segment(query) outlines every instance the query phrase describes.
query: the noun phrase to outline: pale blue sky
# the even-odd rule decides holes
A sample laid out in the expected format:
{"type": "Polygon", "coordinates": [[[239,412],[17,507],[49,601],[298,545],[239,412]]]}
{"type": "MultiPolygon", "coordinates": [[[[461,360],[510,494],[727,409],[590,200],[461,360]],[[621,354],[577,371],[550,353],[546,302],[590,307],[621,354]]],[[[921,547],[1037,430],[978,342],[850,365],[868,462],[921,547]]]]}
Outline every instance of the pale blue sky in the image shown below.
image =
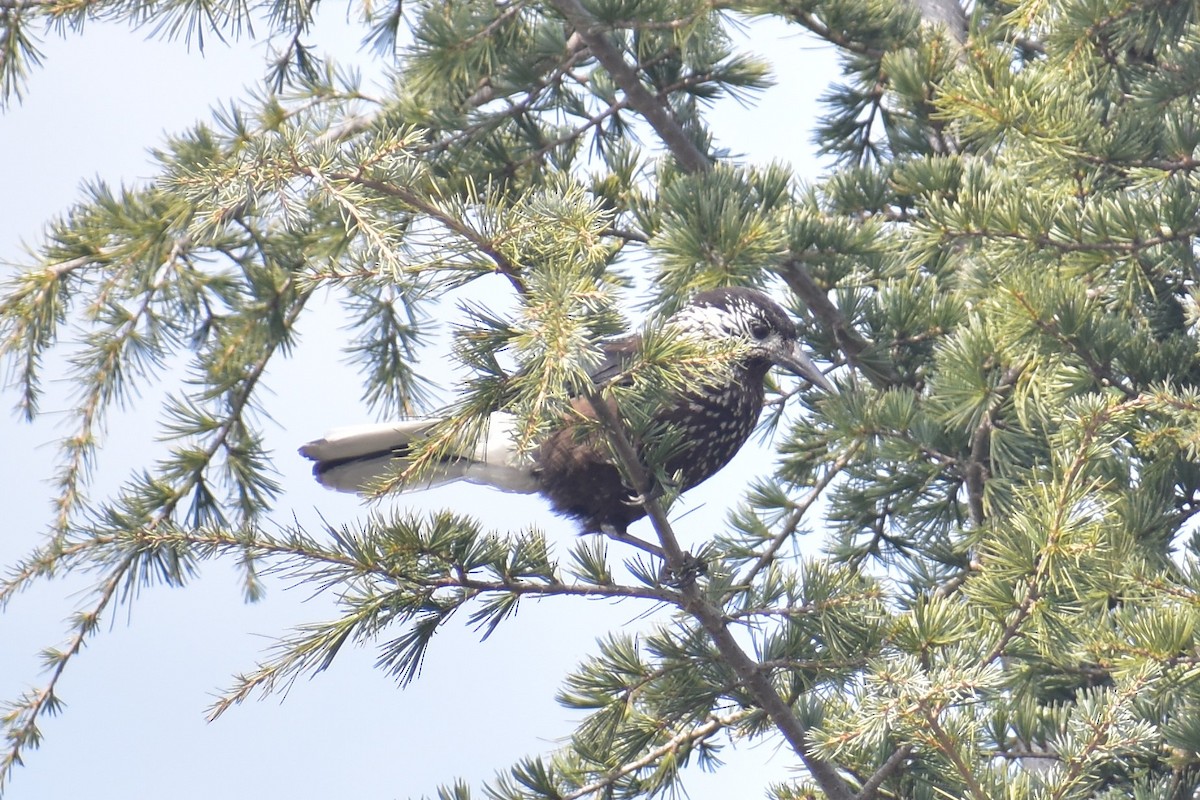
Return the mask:
{"type": "MultiPolygon", "coordinates": [[[[248,670],[288,626],[329,616],[329,602],[273,582],[264,602],[245,605],[231,567],[210,564],[189,589],[145,589],[136,603],[108,620],[59,686],[66,713],[44,722],[45,743],[14,776],[7,795],[11,800],[107,800],[111,798],[402,798],[434,793],[437,785],[460,776],[476,786],[524,755],[548,751],[571,730],[572,715],[552,699],[562,676],[592,650],[595,638],[616,627],[642,625],[643,606],[569,601],[523,603],[519,616],[482,644],[474,632],[452,624],[436,637],[419,682],[404,691],[374,668],[371,649],[345,649],[328,673],[298,683],[286,701],[251,702],[209,725],[203,716],[214,695],[237,671],[248,670]]],[[[207,117],[210,106],[240,96],[263,73],[264,45],[210,46],[202,56],[181,44],[150,41],[119,26],[90,24],[84,36],[49,40],[24,100],[0,118],[5,193],[0,200],[0,262],[24,262],[19,242],[36,242],[46,221],[78,199],[80,182],[97,176],[119,185],[153,177],[148,151],[166,135],[207,117]]],[[[332,312],[307,319],[297,359],[274,365],[267,380],[276,400],[267,442],[274,448],[285,491],[275,519],[317,526],[320,515],[334,523],[354,521],[368,511],[357,499],[320,490],[294,447],[331,426],[368,420],[354,372],[339,363],[339,321],[332,312]]],[[[816,98],[833,79],[832,55],[798,33],[760,25],[752,30],[752,47],[771,54],[779,83],[749,109],[724,101],[714,124],[720,142],[756,162],[789,161],[799,175],[816,175],[811,130],[816,98]]],[[[44,404],[48,413],[31,426],[15,419],[12,393],[2,394],[0,485],[7,523],[0,539],[0,563],[10,564],[36,545],[47,520],[59,414],[71,401],[57,383],[44,404]]],[[[47,583],[16,599],[0,619],[0,701],[41,684],[37,651],[62,642],[65,616],[88,603],[88,575],[47,583]]],[[[459,485],[397,499],[398,507],[465,509],[498,528],[535,523],[565,543],[573,534],[571,524],[548,515],[539,499],[459,485]]],[[[730,766],[711,776],[695,770],[687,785],[693,800],[761,796],[765,780],[783,778],[795,760],[769,742],[728,751],[730,766]]],[[[160,418],[155,396],[149,393],[133,412],[111,419],[96,488],[116,488],[134,466],[154,453],[152,420],[160,418]]],[[[767,470],[769,455],[750,451],[678,507],[680,536],[689,543],[720,519],[749,475],[767,470]]],[[[320,26],[312,39],[345,59],[354,58],[359,34],[338,11],[320,26]]]]}

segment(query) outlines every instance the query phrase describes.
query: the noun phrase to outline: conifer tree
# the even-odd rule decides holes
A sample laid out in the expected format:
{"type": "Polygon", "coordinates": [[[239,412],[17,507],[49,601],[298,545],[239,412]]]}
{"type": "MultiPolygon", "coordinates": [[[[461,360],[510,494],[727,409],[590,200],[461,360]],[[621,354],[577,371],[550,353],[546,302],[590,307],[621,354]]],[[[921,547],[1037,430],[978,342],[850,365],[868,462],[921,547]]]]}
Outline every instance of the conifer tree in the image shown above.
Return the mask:
{"type": "MultiPolygon", "coordinates": [[[[291,33],[265,92],[175,136],[158,153],[158,177],[124,193],[93,192],[48,231],[38,262],[9,281],[0,300],[0,347],[27,417],[38,415],[43,369],[76,325],[85,331],[70,353],[80,408],[61,446],[57,512],[44,543],[7,573],[0,603],[34,582],[74,571],[95,575],[98,590],[40,690],[16,700],[4,717],[6,782],[55,704],[54,681],[140,582],[187,584],[202,561],[241,562],[251,596],[259,570],[276,570],[340,597],[341,617],[288,634],[276,654],[229,691],[216,710],[328,664],[346,641],[377,642],[383,669],[411,682],[436,630],[462,616],[487,630],[512,621],[521,598],[625,597],[657,610],[652,629],[637,638],[598,630],[595,653],[562,683],[560,702],[585,714],[569,743],[511,766],[485,788],[446,784],[442,798],[656,797],[686,787],[686,767],[720,740],[779,736],[798,777],[768,790],[774,798],[1193,798],[1200,789],[1200,413],[1196,241],[1200,231],[1200,9],[1191,3],[1124,0],[985,0],[970,5],[862,0],[460,0],[361,5],[370,42],[399,59],[391,94],[369,101],[352,79],[318,63],[304,36],[315,5],[281,0],[268,8],[275,33],[291,33]],[[302,530],[272,516],[279,499],[261,434],[267,409],[259,381],[271,360],[292,356],[295,326],[330,289],[355,317],[347,349],[364,369],[364,396],[384,414],[417,406],[423,313],[454,287],[497,273],[508,279],[515,311],[505,317],[479,309],[454,335],[454,356],[466,370],[452,422],[428,443],[430,458],[498,406],[515,412],[529,446],[560,420],[569,389],[632,305],[667,314],[695,290],[722,285],[763,286],[793,307],[810,350],[833,370],[837,394],[800,391],[781,380],[767,407],[778,463],[750,484],[736,514],[690,548],[704,570],[686,570],[671,530],[671,476],[628,446],[671,438],[634,417],[602,421],[603,433],[646,510],[666,563],[598,536],[550,542],[535,529],[492,532],[461,508],[430,516],[367,512],[355,529],[302,530]],[[782,165],[737,161],[715,147],[706,101],[728,93],[752,100],[771,66],[729,44],[738,17],[772,15],[839,49],[843,79],[828,89],[816,140],[831,166],[818,183],[799,184],[782,165]],[[97,429],[108,410],[189,350],[191,372],[162,409],[172,450],[108,498],[89,493],[97,429]],[[820,538],[819,550],[799,545],[804,528],[820,538]]],[[[38,59],[31,30],[48,20],[75,27],[97,14],[228,36],[245,29],[247,5],[0,3],[2,87],[11,100],[38,59]]],[[[720,359],[666,339],[648,348],[625,395],[651,399],[720,359]]]]}

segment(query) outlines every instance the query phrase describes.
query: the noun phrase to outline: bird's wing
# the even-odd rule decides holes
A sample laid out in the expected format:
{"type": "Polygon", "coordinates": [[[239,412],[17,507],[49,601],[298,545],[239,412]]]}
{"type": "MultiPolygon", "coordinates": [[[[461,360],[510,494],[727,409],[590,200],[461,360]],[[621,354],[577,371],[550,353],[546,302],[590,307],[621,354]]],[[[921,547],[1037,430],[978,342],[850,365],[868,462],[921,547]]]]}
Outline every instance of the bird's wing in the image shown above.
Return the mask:
{"type": "Polygon", "coordinates": [[[603,357],[602,361],[589,373],[593,383],[599,386],[603,386],[621,378],[631,363],[641,341],[641,335],[636,333],[621,338],[612,340],[603,344],[601,350],[603,357]]]}
{"type": "MultiPolygon", "coordinates": [[[[601,352],[603,357],[600,363],[588,373],[597,388],[627,382],[625,375],[641,343],[641,334],[632,334],[602,343],[601,352]]],[[[587,396],[580,394],[572,397],[570,404],[575,411],[586,417],[595,417],[595,412],[587,396]]],[[[610,396],[606,402],[615,413],[615,402],[610,396]]]]}

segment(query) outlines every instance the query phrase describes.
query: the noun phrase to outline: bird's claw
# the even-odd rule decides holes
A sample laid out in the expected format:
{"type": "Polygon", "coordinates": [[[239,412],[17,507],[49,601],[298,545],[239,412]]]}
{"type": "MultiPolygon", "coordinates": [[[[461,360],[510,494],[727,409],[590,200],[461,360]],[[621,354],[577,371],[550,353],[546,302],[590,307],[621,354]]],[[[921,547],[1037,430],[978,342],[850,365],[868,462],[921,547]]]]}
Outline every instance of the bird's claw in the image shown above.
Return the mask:
{"type": "Polygon", "coordinates": [[[694,583],[698,578],[707,574],[708,566],[704,559],[693,555],[689,552],[683,552],[681,563],[677,569],[665,561],[659,574],[659,579],[662,584],[674,588],[679,588],[694,583]]]}
{"type": "Polygon", "coordinates": [[[657,485],[652,487],[644,493],[635,494],[631,494],[625,502],[629,505],[634,506],[644,506],[653,500],[661,498],[664,494],[663,489],[657,485]]]}

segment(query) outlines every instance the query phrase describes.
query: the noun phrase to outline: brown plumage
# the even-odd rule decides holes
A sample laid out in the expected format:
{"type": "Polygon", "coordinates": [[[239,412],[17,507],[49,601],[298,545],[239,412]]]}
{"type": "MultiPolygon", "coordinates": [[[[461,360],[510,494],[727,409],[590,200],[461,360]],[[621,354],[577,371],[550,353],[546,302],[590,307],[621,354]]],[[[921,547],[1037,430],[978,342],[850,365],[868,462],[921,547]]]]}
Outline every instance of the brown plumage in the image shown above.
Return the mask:
{"type": "MultiPolygon", "coordinates": [[[[745,355],[717,380],[700,383],[671,398],[652,414],[655,421],[669,425],[681,436],[681,445],[665,466],[666,475],[679,475],[681,492],[694,487],[724,467],[751,435],[764,402],[764,379],[772,365],[780,365],[831,392],[833,387],[798,348],[796,327],[783,309],[760,292],[742,287],[701,292],[667,321],[682,336],[743,341],[745,355]]],[[[578,520],[586,533],[610,530],[623,533],[629,525],[646,514],[610,459],[610,450],[593,427],[565,421],[562,428],[550,434],[530,459],[521,460],[511,444],[512,417],[497,411],[485,436],[472,450],[446,462],[444,469],[414,489],[461,478],[510,491],[537,492],[548,498],[555,512],[578,520]]],[[[344,491],[359,491],[401,465],[413,442],[421,438],[438,420],[429,419],[335,431],[301,448],[301,453],[315,461],[314,474],[323,484],[344,491]]],[[[606,360],[592,374],[599,387],[619,378],[642,344],[636,334],[605,345],[606,360]]],[[[575,410],[584,415],[595,416],[585,397],[574,400],[575,410]]]]}

